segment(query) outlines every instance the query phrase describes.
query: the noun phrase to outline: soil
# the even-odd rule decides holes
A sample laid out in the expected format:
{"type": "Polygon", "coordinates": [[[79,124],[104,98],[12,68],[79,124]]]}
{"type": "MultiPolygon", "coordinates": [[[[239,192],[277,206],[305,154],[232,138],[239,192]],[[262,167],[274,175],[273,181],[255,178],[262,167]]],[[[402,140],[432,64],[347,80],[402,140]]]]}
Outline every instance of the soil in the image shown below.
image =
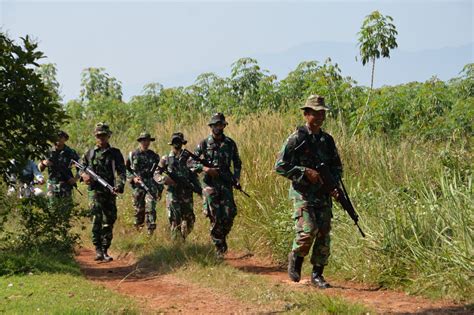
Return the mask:
{"type": "MultiPolygon", "coordinates": [[[[123,255],[108,263],[93,261],[95,254],[93,250],[86,248],[82,248],[77,251],[76,259],[80,265],[82,271],[87,278],[112,290],[135,299],[140,308],[140,312],[145,314],[154,313],[208,314],[263,313],[273,312],[264,307],[239,301],[231,297],[176,277],[171,274],[159,274],[153,270],[139,267],[131,254],[123,255]]],[[[272,281],[285,284],[301,290],[316,290],[330,296],[338,296],[350,301],[364,304],[379,313],[386,314],[472,314],[474,310],[447,300],[430,300],[425,298],[407,295],[403,292],[375,288],[364,284],[347,281],[337,281],[330,278],[326,278],[333,288],[320,290],[311,286],[309,276],[298,283],[291,282],[288,278],[284,268],[253,256],[239,253],[228,253],[225,259],[226,263],[242,271],[259,275],[272,281]]]]}

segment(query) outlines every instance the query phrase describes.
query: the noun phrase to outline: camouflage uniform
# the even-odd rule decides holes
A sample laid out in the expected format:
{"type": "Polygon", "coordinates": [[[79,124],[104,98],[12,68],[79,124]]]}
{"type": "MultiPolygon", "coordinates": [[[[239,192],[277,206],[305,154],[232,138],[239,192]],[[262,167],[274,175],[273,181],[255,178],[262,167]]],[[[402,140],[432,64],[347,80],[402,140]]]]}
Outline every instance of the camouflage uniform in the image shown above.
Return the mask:
{"type": "MultiPolygon", "coordinates": [[[[144,222],[146,222],[147,228],[150,233],[156,229],[156,209],[157,199],[161,198],[161,193],[163,189],[162,185],[158,185],[153,178],[154,169],[158,164],[160,160],[160,156],[150,149],[143,151],[139,148],[134,151],[130,152],[126,161],[127,177],[133,189],[133,203],[135,210],[135,226],[138,227],[143,226],[144,222]],[[144,184],[149,188],[153,195],[153,197],[137,184],[132,181],[135,176],[140,176],[144,184]],[[156,199],[153,198],[154,195],[156,199]]],[[[144,133],[136,140],[140,141],[144,136],[149,134],[144,133]]],[[[154,141],[154,138],[148,137],[151,141],[154,141]]]]}
{"type": "MultiPolygon", "coordinates": [[[[163,174],[165,170],[172,175],[176,185],[168,185],[166,201],[170,226],[173,240],[179,233],[184,240],[192,230],[195,222],[195,215],[193,209],[193,191],[202,196],[202,190],[201,185],[196,174],[190,167],[186,158],[182,158],[182,149],[177,156],[173,150],[161,159],[159,173],[163,174]]],[[[173,144],[173,139],[180,138],[182,144],[185,144],[184,136],[180,133],[174,133],[172,139],[169,145],[173,144]]],[[[160,182],[164,182],[164,177],[161,175],[160,182]]]]}
{"type": "MultiPolygon", "coordinates": [[[[110,246],[113,236],[113,226],[117,218],[116,195],[112,194],[109,190],[98,183],[98,182],[94,181],[89,185],[88,189],[92,219],[92,241],[96,248],[101,248],[106,252],[110,246]]],[[[119,149],[109,146],[103,149],[97,146],[87,151],[83,157],[83,164],[90,167],[95,173],[101,177],[111,185],[117,188],[118,192],[123,192],[126,179],[126,171],[123,157],[119,149]],[[115,171],[118,176],[117,182],[115,179],[115,171]]],[[[96,128],[96,135],[105,132],[110,133],[108,126],[103,124],[98,124],[96,128]]]]}
{"type": "Polygon", "coordinates": [[[275,169],[278,174],[290,179],[292,183],[289,194],[294,204],[294,211],[293,218],[295,222],[295,229],[296,233],[292,249],[297,256],[304,257],[308,254],[314,241],[311,259],[312,266],[323,266],[327,264],[330,253],[330,235],[332,212],[332,202],[330,194],[321,193],[321,183],[311,184],[305,176],[305,168],[315,169],[316,164],[324,163],[330,167],[330,171],[336,180],[340,180],[342,173],[342,165],[333,138],[327,133],[321,130],[318,134],[312,134],[310,129],[306,126],[302,126],[292,133],[284,143],[275,164],[275,169]]]}
{"type": "MultiPolygon", "coordinates": [[[[203,202],[204,211],[209,218],[211,223],[211,237],[215,245],[218,252],[225,253],[227,249],[226,237],[231,230],[237,210],[233,194],[233,182],[239,181],[241,172],[241,162],[236,143],[230,138],[223,134],[223,139],[217,141],[212,134],[199,143],[194,154],[207,161],[215,167],[219,169],[219,176],[214,178],[206,174],[204,175],[203,202]],[[233,174],[230,169],[233,163],[233,174]]],[[[216,116],[221,115],[221,121],[226,124],[224,115],[220,114],[216,114],[208,125],[211,125],[220,118],[216,116]],[[215,116],[218,119],[214,120],[215,116]]],[[[197,163],[195,166],[197,172],[201,172],[204,169],[202,164],[197,163]]]]}
{"type": "Polygon", "coordinates": [[[50,198],[55,198],[59,197],[68,199],[72,198],[72,193],[73,187],[67,183],[68,180],[74,177],[74,176],[70,167],[71,160],[79,161],[79,155],[66,144],[62,150],[52,147],[45,158],[51,161],[52,165],[48,167],[47,196],[50,198]]]}

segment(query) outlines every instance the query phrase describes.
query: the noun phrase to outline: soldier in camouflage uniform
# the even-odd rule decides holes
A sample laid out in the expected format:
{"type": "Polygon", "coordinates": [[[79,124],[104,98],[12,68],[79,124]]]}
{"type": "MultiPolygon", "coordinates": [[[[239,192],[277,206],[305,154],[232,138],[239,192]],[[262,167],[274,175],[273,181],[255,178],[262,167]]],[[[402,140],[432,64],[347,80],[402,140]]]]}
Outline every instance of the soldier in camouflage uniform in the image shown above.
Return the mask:
{"type": "Polygon", "coordinates": [[[127,173],[127,177],[130,182],[133,189],[133,203],[135,210],[135,228],[140,229],[146,221],[147,231],[150,236],[156,228],[156,203],[161,197],[161,193],[163,189],[163,185],[158,185],[153,179],[153,174],[160,161],[159,155],[149,148],[151,142],[156,140],[148,133],[143,131],[137,139],[140,144],[139,148],[129,153],[126,163],[127,173]],[[150,190],[151,194],[146,192],[144,188],[139,185],[142,183],[150,190]]]}
{"type": "Polygon", "coordinates": [[[48,167],[47,196],[51,202],[61,206],[68,210],[72,209],[73,202],[72,199],[72,190],[76,185],[77,177],[74,176],[71,167],[71,160],[79,161],[79,156],[76,151],[65,144],[69,137],[67,133],[63,131],[58,131],[57,136],[57,141],[47,154],[44,160],[39,163],[39,168],[42,172],[48,167]]]}
{"type": "Polygon", "coordinates": [[[332,212],[332,203],[331,196],[338,198],[338,193],[336,189],[330,193],[322,193],[321,189],[322,179],[314,167],[320,163],[324,163],[329,166],[331,173],[337,181],[342,177],[342,165],[333,138],[321,129],[327,109],[322,96],[312,95],[301,108],[304,112],[305,126],[300,127],[292,134],[288,138],[283,145],[275,165],[276,172],[292,181],[290,189],[290,196],[294,204],[294,219],[296,233],[292,249],[288,257],[288,274],[292,281],[299,282],[301,277],[301,270],[304,258],[313,246],[311,261],[313,268],[311,280],[314,285],[320,288],[326,288],[330,286],[322,276],[324,267],[328,262],[328,258],[330,254],[330,235],[332,212]]]}
{"type": "Polygon", "coordinates": [[[223,257],[227,249],[227,245],[226,238],[232,227],[237,210],[233,194],[233,185],[239,185],[239,181],[241,172],[241,162],[236,143],[230,138],[224,135],[224,129],[227,125],[223,113],[215,113],[208,124],[212,131],[210,135],[199,143],[196,149],[195,154],[208,162],[210,166],[206,166],[199,163],[195,165],[196,172],[205,172],[204,178],[203,201],[204,211],[209,218],[211,223],[211,237],[215,245],[218,257],[223,257]],[[233,173],[231,170],[231,164],[233,167],[233,173]]]}
{"type": "Polygon", "coordinates": [[[172,150],[167,156],[163,156],[160,162],[158,172],[161,176],[157,177],[159,182],[167,185],[167,196],[166,201],[172,238],[176,239],[179,234],[184,241],[193,228],[195,220],[195,215],[193,209],[193,192],[202,195],[202,190],[201,185],[196,174],[188,164],[188,157],[183,154],[182,146],[187,143],[182,132],[173,133],[171,140],[168,144],[173,146],[172,150]]]}
{"type": "Polygon", "coordinates": [[[95,260],[100,261],[110,261],[114,259],[108,254],[108,248],[110,247],[113,236],[113,226],[117,218],[116,197],[118,193],[123,193],[126,179],[126,171],[123,157],[119,149],[110,146],[109,139],[112,133],[107,125],[103,123],[98,123],[95,128],[96,146],[85,153],[83,159],[83,164],[91,168],[97,175],[101,177],[111,185],[114,186],[113,193],[109,190],[93,180],[91,176],[85,172],[80,172],[82,178],[89,187],[88,188],[92,218],[92,241],[96,249],[96,255],[95,260]],[[119,177],[115,181],[115,172],[119,177]]]}

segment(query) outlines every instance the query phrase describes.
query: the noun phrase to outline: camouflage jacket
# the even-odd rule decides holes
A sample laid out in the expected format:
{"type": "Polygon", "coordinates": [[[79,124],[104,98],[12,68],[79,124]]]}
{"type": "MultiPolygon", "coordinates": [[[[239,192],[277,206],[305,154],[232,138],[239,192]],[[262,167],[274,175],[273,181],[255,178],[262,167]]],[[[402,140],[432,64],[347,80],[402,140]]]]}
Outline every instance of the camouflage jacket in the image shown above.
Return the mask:
{"type": "MultiPolygon", "coordinates": [[[[176,181],[176,186],[168,186],[167,190],[171,198],[175,200],[186,200],[192,197],[193,192],[200,194],[202,193],[202,188],[196,173],[192,170],[192,166],[188,160],[180,158],[181,154],[177,156],[172,150],[167,156],[163,156],[159,165],[161,169],[165,169],[172,174],[172,179],[176,181]]],[[[158,174],[163,174],[164,171],[158,170],[158,174]]]]}
{"type": "MultiPolygon", "coordinates": [[[[94,172],[105,180],[111,185],[123,190],[126,179],[126,171],[123,157],[119,149],[109,146],[107,148],[103,149],[97,146],[87,151],[83,157],[83,164],[90,167],[94,172]],[[118,176],[117,181],[115,181],[115,171],[118,176]]],[[[89,186],[89,190],[93,190],[99,192],[108,192],[108,190],[97,182],[93,181],[89,186]]]]}
{"type": "Polygon", "coordinates": [[[139,186],[135,184],[132,180],[136,175],[140,176],[145,184],[152,190],[152,186],[156,186],[156,183],[153,179],[153,174],[160,161],[160,156],[152,150],[143,151],[139,148],[129,153],[126,162],[127,177],[131,184],[132,188],[137,189],[139,186]]]}
{"type": "Polygon", "coordinates": [[[66,145],[62,150],[58,150],[53,146],[47,154],[45,158],[53,163],[48,168],[48,182],[52,184],[58,184],[63,182],[67,182],[70,178],[74,177],[73,173],[71,169],[71,160],[79,161],[80,158],[76,151],[66,145]]]}
{"type": "MultiPolygon", "coordinates": [[[[206,174],[204,177],[204,183],[208,186],[232,186],[232,182],[240,179],[242,165],[237,146],[235,142],[230,138],[224,135],[222,140],[218,141],[210,134],[208,137],[200,142],[195,150],[195,154],[214,166],[219,168],[219,176],[216,178],[212,178],[206,174]],[[233,167],[233,173],[231,170],[231,164],[233,167]]],[[[197,172],[201,172],[204,165],[196,163],[194,167],[197,172]]]]}
{"type": "Polygon", "coordinates": [[[333,138],[327,133],[321,130],[319,134],[312,134],[308,127],[304,126],[299,128],[287,138],[282,147],[277,160],[274,166],[276,173],[290,179],[292,183],[290,190],[290,196],[295,197],[301,197],[304,199],[321,199],[320,183],[312,184],[307,180],[304,174],[306,168],[314,169],[317,164],[322,163],[328,165],[332,176],[338,181],[342,175],[342,164],[333,138]]]}

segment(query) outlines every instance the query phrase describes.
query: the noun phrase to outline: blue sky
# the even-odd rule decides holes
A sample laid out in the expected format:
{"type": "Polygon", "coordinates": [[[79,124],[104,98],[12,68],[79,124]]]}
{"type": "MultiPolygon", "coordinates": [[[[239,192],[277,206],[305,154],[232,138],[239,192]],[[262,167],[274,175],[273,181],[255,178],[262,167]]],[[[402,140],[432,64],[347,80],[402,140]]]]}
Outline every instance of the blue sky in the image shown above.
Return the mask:
{"type": "MultiPolygon", "coordinates": [[[[473,44],[473,1],[267,1],[240,2],[234,1],[204,2],[120,1],[0,1],[0,27],[14,39],[29,34],[38,39],[41,49],[49,57],[44,61],[56,63],[59,71],[58,76],[66,100],[77,97],[79,93],[80,73],[86,67],[105,67],[110,74],[118,78],[123,84],[125,99],[140,93],[143,85],[150,82],[159,82],[167,86],[191,84],[196,74],[209,71],[221,72],[224,68],[229,69],[231,63],[240,57],[276,55],[308,43],[331,42],[351,44],[354,49],[357,39],[356,35],[365,16],[375,9],[393,17],[399,33],[398,42],[400,51],[412,53],[473,44]]],[[[356,62],[352,56],[340,61],[347,64],[356,62]]],[[[381,76],[378,85],[393,83],[381,76]]],[[[463,63],[472,62],[472,47],[471,53],[463,63]]],[[[408,73],[405,80],[418,79],[408,73]]],[[[433,74],[436,74],[436,64],[433,64],[433,74]]],[[[454,69],[454,74],[461,69],[454,69]]]]}

